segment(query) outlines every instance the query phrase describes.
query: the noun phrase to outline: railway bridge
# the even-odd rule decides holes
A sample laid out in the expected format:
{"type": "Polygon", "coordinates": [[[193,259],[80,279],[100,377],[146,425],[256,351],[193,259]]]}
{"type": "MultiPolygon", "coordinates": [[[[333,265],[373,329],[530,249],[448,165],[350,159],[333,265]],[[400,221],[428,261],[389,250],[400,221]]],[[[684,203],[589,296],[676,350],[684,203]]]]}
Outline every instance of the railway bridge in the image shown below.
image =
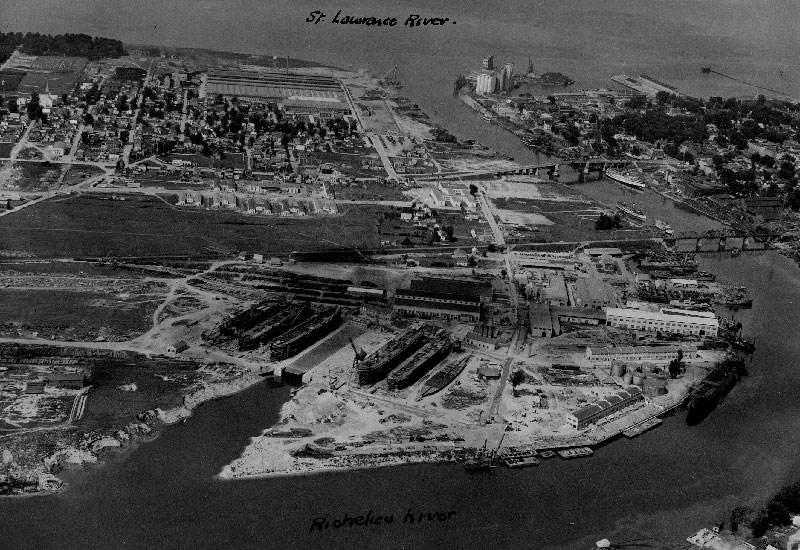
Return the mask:
{"type": "Polygon", "coordinates": [[[699,233],[692,231],[679,233],[665,240],[668,245],[673,246],[676,251],[683,252],[711,252],[728,251],[736,253],[741,251],[754,250],[763,250],[768,249],[770,244],[782,236],[778,233],[763,231],[750,232],[727,228],[714,229],[699,233]]]}

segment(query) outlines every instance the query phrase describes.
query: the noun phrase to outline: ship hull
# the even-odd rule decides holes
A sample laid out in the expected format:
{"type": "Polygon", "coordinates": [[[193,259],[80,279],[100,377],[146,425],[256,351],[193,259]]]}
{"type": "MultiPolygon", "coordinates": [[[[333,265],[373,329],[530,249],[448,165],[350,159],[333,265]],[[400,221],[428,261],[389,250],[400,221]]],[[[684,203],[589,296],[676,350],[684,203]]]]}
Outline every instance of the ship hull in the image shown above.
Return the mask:
{"type": "Polygon", "coordinates": [[[621,174],[612,171],[606,170],[605,175],[611,179],[617,182],[636,189],[645,189],[646,187],[644,183],[633,180],[630,179],[621,174]]]}

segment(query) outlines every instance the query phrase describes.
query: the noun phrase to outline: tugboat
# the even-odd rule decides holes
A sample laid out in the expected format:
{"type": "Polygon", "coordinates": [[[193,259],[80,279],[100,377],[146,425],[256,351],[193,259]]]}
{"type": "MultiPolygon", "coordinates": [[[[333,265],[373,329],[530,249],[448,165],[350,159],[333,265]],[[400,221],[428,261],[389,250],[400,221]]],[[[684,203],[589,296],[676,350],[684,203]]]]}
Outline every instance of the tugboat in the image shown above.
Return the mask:
{"type": "Polygon", "coordinates": [[[642,211],[636,207],[635,203],[628,204],[624,202],[617,203],[617,209],[637,220],[644,222],[647,218],[643,211],[642,211]]]}
{"type": "Polygon", "coordinates": [[[731,342],[731,346],[735,349],[743,353],[748,354],[753,353],[756,348],[755,341],[750,341],[745,339],[741,338],[737,338],[731,342]]]}

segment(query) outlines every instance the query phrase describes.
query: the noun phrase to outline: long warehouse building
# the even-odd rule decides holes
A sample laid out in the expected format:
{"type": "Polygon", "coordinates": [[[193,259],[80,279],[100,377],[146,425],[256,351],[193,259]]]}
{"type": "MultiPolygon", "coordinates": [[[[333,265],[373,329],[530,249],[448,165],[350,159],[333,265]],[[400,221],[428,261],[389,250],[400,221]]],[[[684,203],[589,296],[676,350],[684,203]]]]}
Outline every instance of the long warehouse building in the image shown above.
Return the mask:
{"type": "Polygon", "coordinates": [[[315,112],[321,114],[332,114],[349,115],[351,111],[345,97],[345,93],[340,81],[327,76],[275,73],[264,73],[233,71],[210,71],[207,76],[205,90],[206,96],[236,97],[241,99],[282,104],[287,112],[295,113],[315,112]]]}
{"type": "Polygon", "coordinates": [[[695,311],[663,308],[656,312],[629,308],[607,308],[606,313],[606,324],[613,327],[676,334],[702,336],[718,336],[719,322],[713,312],[695,311]]]}

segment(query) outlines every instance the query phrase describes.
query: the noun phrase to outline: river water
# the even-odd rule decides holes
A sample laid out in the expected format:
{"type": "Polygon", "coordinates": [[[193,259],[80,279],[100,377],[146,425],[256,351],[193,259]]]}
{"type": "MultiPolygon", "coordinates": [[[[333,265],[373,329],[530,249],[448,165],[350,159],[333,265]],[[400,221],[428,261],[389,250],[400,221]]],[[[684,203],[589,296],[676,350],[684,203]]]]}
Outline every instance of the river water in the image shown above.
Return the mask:
{"type": "MultiPolygon", "coordinates": [[[[729,508],[764,497],[787,480],[800,476],[800,460],[796,455],[800,408],[793,390],[800,381],[797,367],[800,271],[789,259],[769,253],[738,257],[703,257],[700,268],[722,274],[720,280],[746,283],[755,297],[754,308],[736,313],[747,336],[759,338],[750,375],[702,425],[688,428],[682,413],[666,420],[663,426],[633,440],[619,440],[597,450],[594,458],[572,462],[552,460],[534,469],[469,476],[457,465],[408,466],[289,478],[221,482],[212,476],[241,452],[249,439],[274,422],[289,390],[258,386],[232,397],[200,406],[188,422],[168,428],[158,439],[111,459],[107,465],[69,474],[70,489],[58,496],[0,501],[0,549],[55,548],[238,548],[588,548],[605,536],[617,543],[636,541],[655,546],[680,544],[689,533],[723,517],[729,508]],[[308,533],[314,518],[362,515],[394,515],[393,524],[308,533]],[[455,512],[447,522],[412,524],[401,521],[409,508],[427,512],[455,512]]],[[[536,71],[562,71],[577,81],[575,87],[611,86],[609,75],[644,72],[694,94],[754,94],[754,89],[699,72],[700,65],[798,95],[799,5],[792,0],[705,0],[530,2],[519,0],[447,3],[344,0],[337,5],[306,0],[283,4],[250,0],[148,0],[124,2],[101,0],[5,0],[0,7],[1,30],[91,33],[135,42],[214,48],[299,57],[380,74],[398,64],[405,93],[462,138],[472,138],[526,163],[537,157],[506,132],[483,121],[451,96],[454,75],[478,68],[482,57],[490,53],[524,67],[530,54],[536,71]],[[437,14],[457,19],[457,25],[438,29],[365,29],[301,23],[313,9],[372,15],[437,14]]],[[[606,181],[583,184],[581,190],[608,204],[620,200],[635,202],[652,216],[672,224],[676,231],[715,227],[714,223],[674,207],[656,194],[636,194],[606,181]]]]}

